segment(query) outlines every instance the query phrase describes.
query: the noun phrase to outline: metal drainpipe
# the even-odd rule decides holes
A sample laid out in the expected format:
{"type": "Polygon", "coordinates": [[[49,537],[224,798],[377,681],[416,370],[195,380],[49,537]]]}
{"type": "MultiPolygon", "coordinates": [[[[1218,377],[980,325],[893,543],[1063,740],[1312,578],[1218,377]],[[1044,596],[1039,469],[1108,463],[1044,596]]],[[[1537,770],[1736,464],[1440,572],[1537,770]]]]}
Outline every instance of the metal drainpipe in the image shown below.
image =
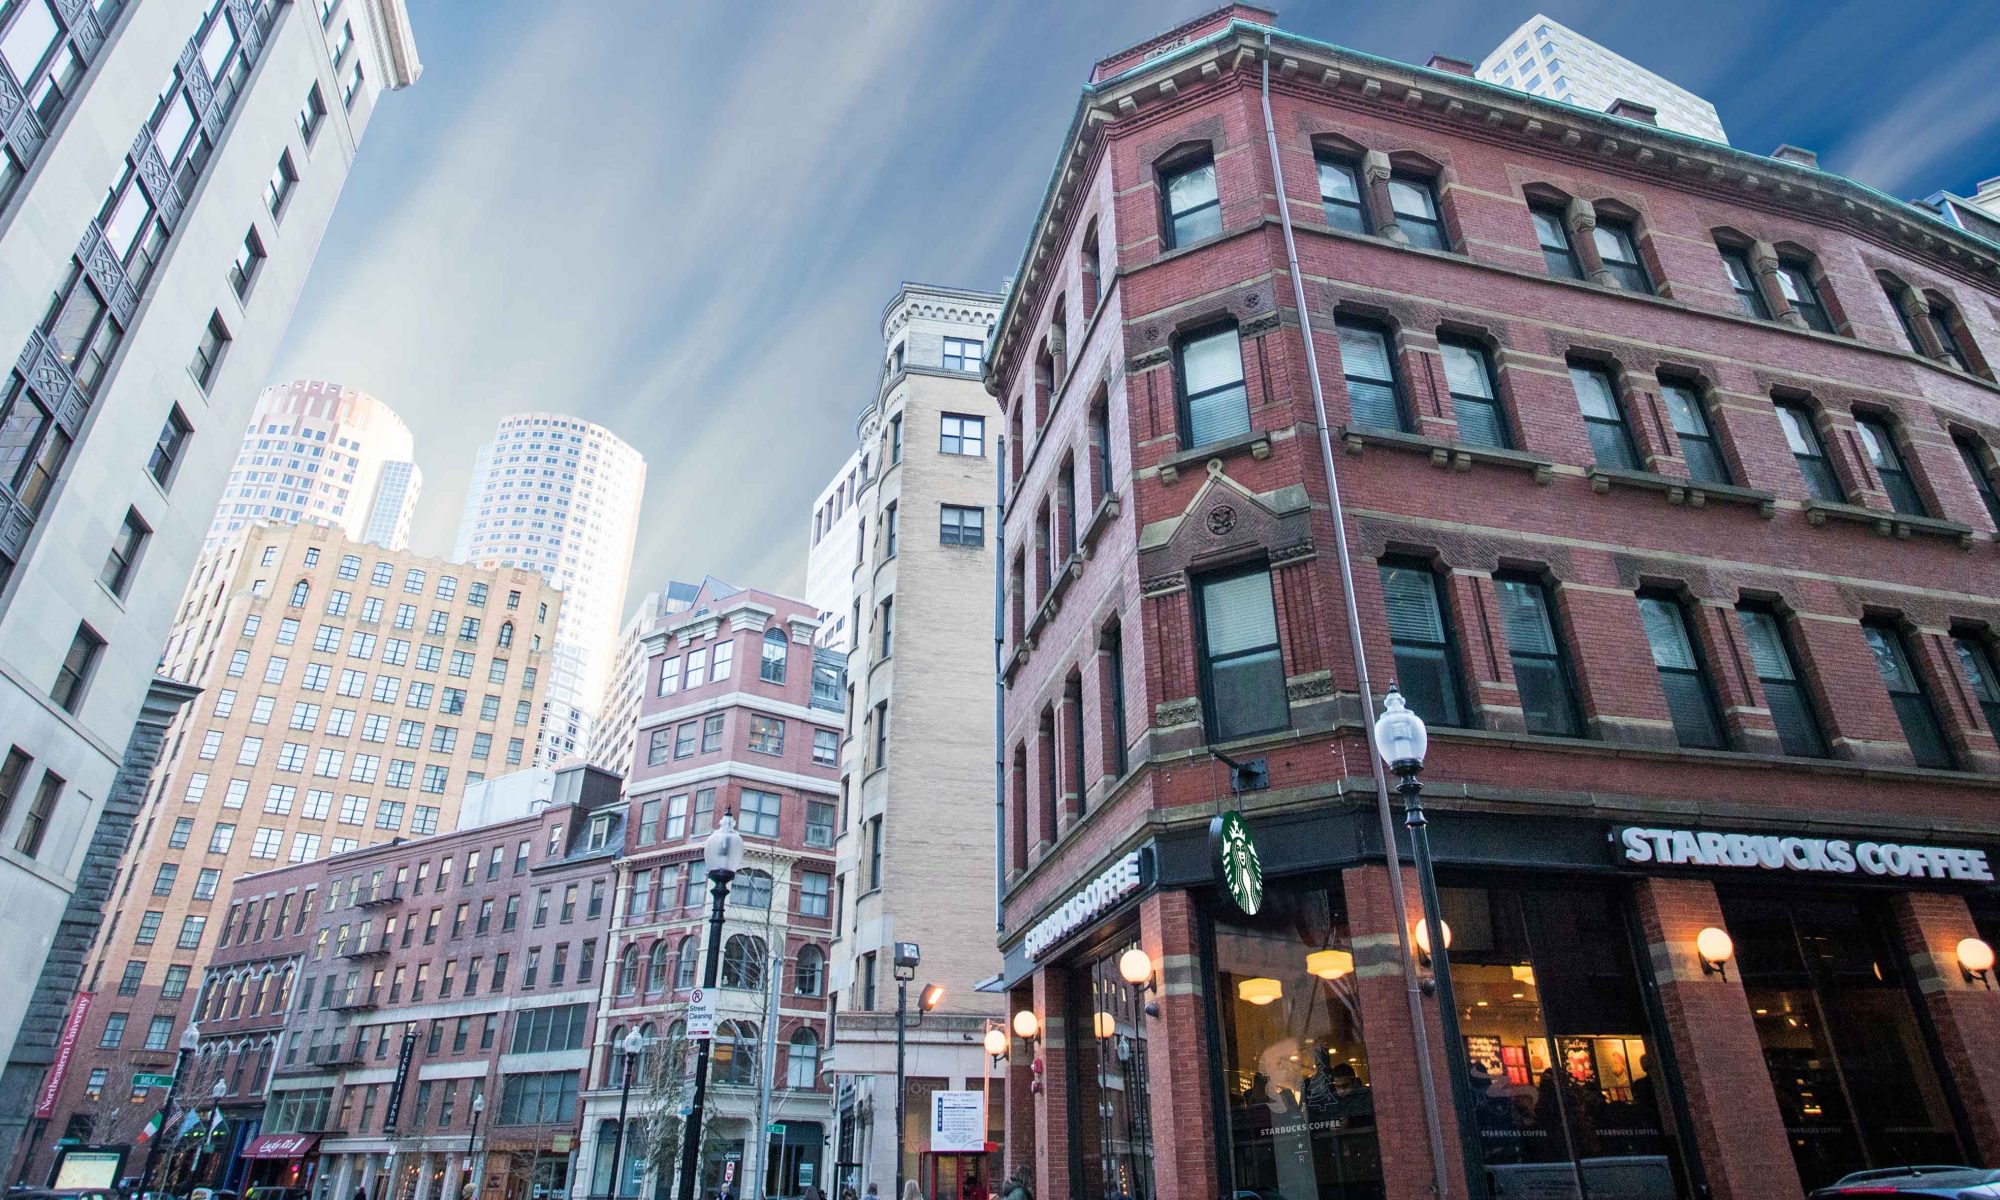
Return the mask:
{"type": "MultiPolygon", "coordinates": [[[[1324,397],[1315,351],[1309,307],[1298,259],[1269,97],[1270,31],[1265,31],[1261,84],[1262,112],[1287,259],[1299,319],[1334,532],[1341,587],[1358,687],[1370,733],[1376,714],[1356,600],[1351,561],[1324,397]]],[[[1370,741],[1367,756],[1372,766],[1382,840],[1393,869],[1388,872],[1399,956],[1402,964],[1413,1031],[1428,1139],[1434,1168],[1434,1189],[1440,1200],[1449,1196],[1447,1160],[1438,1108],[1435,1075],[1416,965],[1410,942],[1400,856],[1385,767],[1370,741]]]]}
{"type": "Polygon", "coordinates": [[[996,873],[995,910],[996,932],[1004,929],[1005,863],[1006,859],[1003,655],[1004,651],[1005,562],[1006,470],[1007,441],[1004,432],[996,435],[996,489],[994,613],[994,707],[995,865],[996,873]]]}

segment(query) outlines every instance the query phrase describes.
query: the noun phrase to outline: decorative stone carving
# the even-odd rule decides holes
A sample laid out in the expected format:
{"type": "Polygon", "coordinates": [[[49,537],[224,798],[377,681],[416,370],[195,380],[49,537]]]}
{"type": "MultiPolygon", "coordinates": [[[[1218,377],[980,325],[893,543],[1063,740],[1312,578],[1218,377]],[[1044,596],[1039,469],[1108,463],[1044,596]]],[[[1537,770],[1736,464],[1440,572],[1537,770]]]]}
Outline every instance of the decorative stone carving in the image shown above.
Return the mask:
{"type": "Polygon", "coordinates": [[[1316,558],[1316,545],[1312,540],[1306,539],[1289,545],[1278,547],[1270,552],[1270,561],[1275,567],[1316,558]]]}
{"type": "Polygon", "coordinates": [[[1202,715],[1198,698],[1189,697],[1185,699],[1156,703],[1154,724],[1158,727],[1170,727],[1197,723],[1202,715]]]}
{"type": "Polygon", "coordinates": [[[1288,679],[1286,687],[1288,699],[1293,702],[1304,701],[1326,697],[1334,694],[1330,671],[1320,671],[1288,679]]]}
{"type": "Polygon", "coordinates": [[[1210,533],[1219,536],[1226,535],[1236,527],[1237,515],[1234,506],[1225,503],[1218,505],[1209,511],[1206,524],[1210,533]]]}
{"type": "Polygon", "coordinates": [[[1143,579],[1140,584],[1142,597],[1157,598],[1172,594],[1186,589],[1187,583],[1185,573],[1177,572],[1159,575],[1143,579]]]}

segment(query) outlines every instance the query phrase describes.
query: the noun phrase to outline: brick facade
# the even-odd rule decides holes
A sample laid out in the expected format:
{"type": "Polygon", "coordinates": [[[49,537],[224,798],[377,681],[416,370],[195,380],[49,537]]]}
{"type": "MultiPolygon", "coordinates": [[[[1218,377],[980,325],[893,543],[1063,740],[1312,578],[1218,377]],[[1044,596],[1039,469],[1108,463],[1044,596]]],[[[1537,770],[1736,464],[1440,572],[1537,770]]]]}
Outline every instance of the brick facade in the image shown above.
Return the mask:
{"type": "MultiPolygon", "coordinates": [[[[1051,1027],[1010,1062],[1008,1164],[1032,1168],[1043,1196],[1074,1195],[1061,1000],[1077,976],[1064,948],[1031,961],[1023,936],[1131,847],[1156,848],[1163,895],[1120,910],[1170,987],[1148,1029],[1156,1075],[1154,1187],[1161,1198],[1227,1195],[1232,1158],[1207,1097],[1223,1084],[1206,1021],[1225,1005],[1200,948],[1219,897],[1200,831],[1221,807],[1242,807],[1257,828],[1359,829],[1348,850],[1265,841],[1271,892],[1341,867],[1387,1195],[1428,1195],[1432,1171],[1379,842],[1371,842],[1370,747],[1335,548],[1350,545],[1362,647],[1378,695],[1397,672],[1378,561],[1427,567],[1442,598],[1442,655],[1466,711],[1459,729],[1434,712],[1426,780],[1449,883],[1484,882],[1465,863],[1609,877],[1659,1014],[1647,1020],[1687,1112],[1671,1119],[1682,1168],[1725,1196],[1802,1194],[1744,985],[1694,962],[1692,932],[1727,921],[1700,866],[1645,878],[1602,848],[1614,821],[1960,846],[1991,845],[2000,758],[1978,689],[1991,682],[2000,507],[1983,484],[1999,424],[2000,250],[1835,176],[1269,30],[1270,14],[1237,5],[1101,64],[1084,94],[994,343],[987,382],[1008,415],[1005,929],[1012,999],[1051,1027]],[[1204,658],[1203,584],[1237,569],[1269,577],[1280,729],[1229,736],[1242,689],[1219,692],[1204,658]],[[1241,432],[1193,445],[1186,346],[1232,325],[1241,356],[1241,432]],[[1717,735],[1703,748],[1670,703],[1638,601],[1642,591],[1681,611],[1717,735]],[[1213,204],[1175,245],[1163,180],[1203,161],[1213,165],[1213,204]],[[1294,298],[1259,94],[1267,54],[1273,123],[1306,300],[1294,298]],[[1334,530],[1302,328],[1309,323],[1347,522],[1334,530]],[[1521,658],[1524,586],[1546,601],[1556,666],[1521,658]],[[1776,405],[1796,405],[1833,481],[1815,492],[1776,405]],[[1446,368],[1483,359],[1502,436],[1478,435],[1476,396],[1446,368]],[[1776,618],[1796,681],[1786,679],[1734,610],[1758,606],[1776,618]],[[1320,163],[1349,167],[1360,205],[1352,218],[1322,202],[1320,163]],[[1268,786],[1236,798],[1211,748],[1268,769],[1268,786]],[[1795,707],[1810,712],[1825,753],[1785,756],[1795,707]],[[1540,246],[1530,210],[1556,213],[1575,266],[1540,246]],[[1579,370],[1607,383],[1608,422],[1585,420],[1579,370]],[[1575,730],[1557,731],[1549,679],[1568,681],[1575,730]],[[1882,665],[1898,645],[1915,689],[1892,697],[1882,665]],[[1390,376],[1371,390],[1366,337],[1381,336],[1390,376]],[[1733,290],[1724,251],[1752,264],[1751,296],[1733,290]],[[1438,213],[1434,233],[1408,197],[1427,190],[1438,213]],[[1471,829],[1498,829],[1506,851],[1473,844],[1471,829]],[[1177,1016],[1175,978],[1203,1022],[1177,1016]],[[1832,332],[1813,326],[1806,278],[1832,332]]],[[[1961,884],[1898,881],[1887,969],[1917,980],[1914,1019],[1936,1034],[1941,1089],[1958,1102],[1945,1134],[1968,1156],[1992,1154],[1991,1084],[1968,1050],[2000,1005],[1948,959],[1970,925],[1961,884]]],[[[1454,1188],[1464,1187],[1449,1097],[1440,1100],[1454,1188]]],[[[1450,1060],[1425,999],[1441,1089],[1450,1060]]],[[[1785,874],[1780,894],[1826,882],[1785,874]]]]}

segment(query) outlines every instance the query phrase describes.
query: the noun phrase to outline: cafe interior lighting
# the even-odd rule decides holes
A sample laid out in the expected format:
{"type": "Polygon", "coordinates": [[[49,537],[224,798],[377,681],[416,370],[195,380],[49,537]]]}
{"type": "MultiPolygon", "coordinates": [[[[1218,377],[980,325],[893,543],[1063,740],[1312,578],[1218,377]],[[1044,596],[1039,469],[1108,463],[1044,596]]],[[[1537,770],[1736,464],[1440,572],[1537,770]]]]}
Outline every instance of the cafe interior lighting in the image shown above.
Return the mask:
{"type": "Polygon", "coordinates": [[[1733,956],[1733,942],[1728,933],[1719,927],[1709,926],[1699,931],[1695,939],[1695,948],[1705,974],[1717,974],[1726,976],[1726,964],[1733,956]]]}
{"type": "Polygon", "coordinates": [[[1240,981],[1237,986],[1238,997],[1257,1006],[1267,1005],[1281,998],[1283,993],[1282,984],[1278,979],[1267,977],[1252,977],[1240,981]]]}
{"type": "Polygon", "coordinates": [[[1306,961],[1307,970],[1313,975],[1328,981],[1337,980],[1352,973],[1354,968],[1353,956],[1350,951],[1334,949],[1324,949],[1308,954],[1306,961]]]}

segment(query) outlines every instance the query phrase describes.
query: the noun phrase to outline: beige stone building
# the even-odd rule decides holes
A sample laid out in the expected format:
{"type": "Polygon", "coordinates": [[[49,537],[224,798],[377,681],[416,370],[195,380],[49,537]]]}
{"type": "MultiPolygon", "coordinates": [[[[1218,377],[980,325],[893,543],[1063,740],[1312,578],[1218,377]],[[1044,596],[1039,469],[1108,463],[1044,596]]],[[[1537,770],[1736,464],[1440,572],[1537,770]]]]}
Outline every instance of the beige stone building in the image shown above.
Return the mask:
{"type": "Polygon", "coordinates": [[[533,570],[476,568],[354,541],[332,526],[259,523],[232,534],[196,564],[163,656],[161,674],[201,689],[171,725],[83,977],[92,1005],[50,1129],[58,1137],[74,1122],[101,1140],[130,1140],[149,1107],[129,1097],[134,1072],[171,1071],[176,1045],[222,919],[229,881],[243,874],[453,828],[466,784],[528,764],[546,687],[546,659],[562,596],[533,570]]]}
{"type": "MultiPolygon", "coordinates": [[[[881,321],[886,353],[879,393],[860,415],[857,537],[841,550],[852,558],[853,595],[846,619],[851,632],[831,980],[837,1002],[830,1070],[836,1079],[838,1183],[890,1192],[896,1183],[894,942],[918,942],[923,957],[910,989],[912,1007],[923,983],[940,983],[948,990],[943,1007],[908,1032],[905,1177],[917,1179],[925,1194],[955,1196],[966,1171],[991,1181],[981,1155],[931,1154],[927,1136],[931,1091],[980,1088],[986,1064],[981,1043],[984,1022],[1001,1014],[1000,998],[975,992],[974,984],[996,973],[994,885],[995,842],[992,638],[999,410],[980,382],[985,337],[1003,298],[984,293],[906,283],[889,303],[881,321]]],[[[988,1127],[999,1129],[997,1100],[988,1127]]]]}

